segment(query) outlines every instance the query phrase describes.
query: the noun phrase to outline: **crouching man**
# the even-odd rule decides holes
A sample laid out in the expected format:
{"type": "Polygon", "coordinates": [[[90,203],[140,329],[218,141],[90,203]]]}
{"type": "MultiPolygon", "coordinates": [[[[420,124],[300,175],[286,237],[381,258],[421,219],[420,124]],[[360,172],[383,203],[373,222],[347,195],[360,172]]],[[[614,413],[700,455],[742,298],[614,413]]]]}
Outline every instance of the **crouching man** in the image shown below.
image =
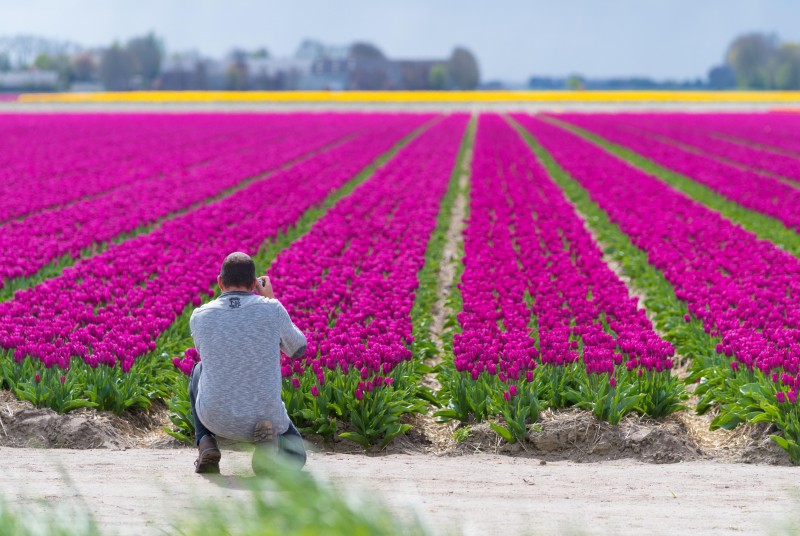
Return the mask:
{"type": "Polygon", "coordinates": [[[256,279],[254,261],[247,255],[238,251],[224,259],[218,281],[222,293],[218,298],[194,310],[190,320],[191,333],[201,361],[195,365],[190,376],[189,391],[199,455],[195,463],[195,473],[218,473],[221,454],[215,436],[257,443],[252,466],[258,473],[258,465],[265,459],[263,454],[271,450],[282,453],[301,467],[305,464],[306,454],[301,436],[290,419],[281,398],[281,381],[280,350],[295,359],[304,355],[306,348],[306,337],[292,322],[283,305],[275,299],[270,281],[266,276],[256,279]]]}

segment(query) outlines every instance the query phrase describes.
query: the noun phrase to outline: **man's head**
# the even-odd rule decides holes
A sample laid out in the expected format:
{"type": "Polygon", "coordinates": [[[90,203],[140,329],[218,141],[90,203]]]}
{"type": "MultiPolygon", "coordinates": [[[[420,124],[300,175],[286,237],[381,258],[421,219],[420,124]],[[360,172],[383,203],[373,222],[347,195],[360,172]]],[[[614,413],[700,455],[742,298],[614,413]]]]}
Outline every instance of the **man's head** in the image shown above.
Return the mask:
{"type": "Polygon", "coordinates": [[[234,252],[227,256],[222,265],[218,280],[218,284],[223,291],[230,290],[245,290],[252,291],[255,285],[255,266],[254,262],[250,256],[241,252],[234,252]]]}

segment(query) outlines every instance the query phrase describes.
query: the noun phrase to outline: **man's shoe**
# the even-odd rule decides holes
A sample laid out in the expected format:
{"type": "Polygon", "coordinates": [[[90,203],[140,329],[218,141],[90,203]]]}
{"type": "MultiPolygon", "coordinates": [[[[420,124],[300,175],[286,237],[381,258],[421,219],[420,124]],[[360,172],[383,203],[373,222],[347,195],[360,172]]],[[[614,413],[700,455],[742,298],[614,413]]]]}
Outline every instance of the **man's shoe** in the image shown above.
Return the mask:
{"type": "Polygon", "coordinates": [[[268,443],[270,444],[275,443],[276,436],[274,430],[272,422],[268,420],[257,421],[255,425],[253,434],[255,443],[268,443]]]}
{"type": "Polygon", "coordinates": [[[213,436],[207,435],[200,440],[198,447],[199,453],[198,457],[195,461],[195,473],[220,473],[219,464],[221,457],[221,453],[216,440],[213,436]]]}

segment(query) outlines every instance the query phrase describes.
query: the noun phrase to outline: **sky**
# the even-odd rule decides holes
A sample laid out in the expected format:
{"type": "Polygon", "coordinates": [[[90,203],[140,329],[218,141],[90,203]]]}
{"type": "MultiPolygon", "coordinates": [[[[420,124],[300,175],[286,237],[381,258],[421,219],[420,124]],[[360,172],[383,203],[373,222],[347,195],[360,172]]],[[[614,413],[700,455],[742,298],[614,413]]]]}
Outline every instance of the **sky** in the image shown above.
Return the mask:
{"type": "Polygon", "coordinates": [[[329,44],[342,45],[365,40],[377,45],[391,59],[446,58],[455,46],[466,46],[476,55],[483,80],[525,81],[532,76],[560,76],[577,73],[590,77],[647,76],[658,79],[691,79],[706,76],[709,68],[722,62],[727,45],[739,34],[754,31],[774,33],[785,41],[800,41],[800,1],[794,0],[283,0],[33,0],[0,0],[0,36],[25,34],[69,40],[89,46],[106,45],[152,31],[164,40],[168,53],[194,49],[219,58],[235,46],[247,49],[266,47],[273,56],[290,56],[304,38],[313,38],[329,44]]]}

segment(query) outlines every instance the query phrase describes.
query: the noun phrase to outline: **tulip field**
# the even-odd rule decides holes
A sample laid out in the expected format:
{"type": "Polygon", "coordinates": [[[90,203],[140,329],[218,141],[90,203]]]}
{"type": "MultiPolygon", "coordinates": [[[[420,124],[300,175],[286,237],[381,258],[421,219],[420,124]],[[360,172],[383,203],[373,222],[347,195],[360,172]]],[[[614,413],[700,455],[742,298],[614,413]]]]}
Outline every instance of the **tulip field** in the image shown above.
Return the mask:
{"type": "Polygon", "coordinates": [[[800,113],[597,113],[591,114],[326,112],[322,113],[7,114],[0,121],[0,385],[36,405],[65,412],[84,407],[113,412],[146,411],[157,400],[170,406],[172,436],[189,442],[193,430],[186,376],[201,356],[194,350],[188,320],[194,308],[214,298],[220,263],[229,252],[246,251],[272,279],[277,297],[309,341],[304,358],[282,357],[283,398],[291,418],[303,432],[369,447],[388,443],[414,426],[414,414],[428,414],[440,422],[486,422],[506,442],[527,441],[541,410],[574,407],[614,426],[630,413],[658,420],[681,410],[713,414],[712,428],[732,429],[743,423],[760,423],[794,463],[800,463],[800,135],[800,113]],[[456,278],[443,283],[439,270],[451,262],[456,278]],[[457,219],[454,206],[463,197],[467,214],[457,219]],[[448,239],[459,254],[443,254],[448,239]]]}

